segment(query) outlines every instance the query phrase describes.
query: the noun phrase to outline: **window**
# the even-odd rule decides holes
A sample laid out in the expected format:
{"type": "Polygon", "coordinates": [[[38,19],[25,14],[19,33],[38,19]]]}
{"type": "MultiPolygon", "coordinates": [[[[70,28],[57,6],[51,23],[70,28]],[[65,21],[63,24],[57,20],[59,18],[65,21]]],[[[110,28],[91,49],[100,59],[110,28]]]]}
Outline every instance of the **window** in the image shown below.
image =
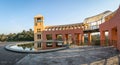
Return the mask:
{"type": "Polygon", "coordinates": [[[41,32],[41,29],[37,29],[37,32],[41,32]]]}
{"type": "Polygon", "coordinates": [[[57,34],[57,40],[63,40],[62,37],[62,35],[61,34],[57,34]]]}
{"type": "Polygon", "coordinates": [[[35,23],[35,26],[37,26],[37,23],[35,23]]]}
{"type": "Polygon", "coordinates": [[[41,43],[39,41],[37,44],[38,47],[41,47],[41,43]]]}
{"type": "Polygon", "coordinates": [[[46,36],[47,40],[52,40],[52,34],[47,34],[46,36]]]}
{"type": "Polygon", "coordinates": [[[37,37],[37,39],[41,39],[41,34],[38,34],[37,37]]]}
{"type": "Polygon", "coordinates": [[[43,20],[41,18],[37,18],[37,22],[41,22],[43,20]]]}

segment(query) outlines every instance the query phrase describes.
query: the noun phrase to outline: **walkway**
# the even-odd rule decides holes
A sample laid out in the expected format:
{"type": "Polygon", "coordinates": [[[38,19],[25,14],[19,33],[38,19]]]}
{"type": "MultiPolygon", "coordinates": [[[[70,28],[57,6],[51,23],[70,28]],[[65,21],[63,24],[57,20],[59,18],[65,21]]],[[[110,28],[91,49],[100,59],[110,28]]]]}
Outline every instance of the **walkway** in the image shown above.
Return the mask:
{"type": "Polygon", "coordinates": [[[17,53],[5,50],[4,47],[4,45],[8,44],[12,44],[10,43],[0,43],[0,65],[98,65],[96,64],[101,65],[99,64],[104,65],[102,64],[108,65],[112,64],[116,65],[120,65],[118,64],[119,60],[118,52],[116,52],[116,50],[112,47],[95,47],[89,46],[88,48],[88,46],[73,48],[68,49],[59,51],[46,53],[34,54],[28,54],[22,53],[24,54],[18,53],[17,53]]]}
{"type": "Polygon", "coordinates": [[[7,43],[0,43],[0,65],[13,65],[21,59],[27,55],[27,54],[16,53],[14,52],[8,51],[4,49],[4,45],[9,44],[13,44],[13,42],[9,43],[5,42],[7,43]]]}
{"type": "Polygon", "coordinates": [[[85,65],[83,64],[88,65],[111,65],[109,64],[119,65],[118,55],[116,54],[118,54],[114,48],[112,47],[80,47],[76,48],[71,48],[66,50],[62,50],[60,51],[47,53],[35,54],[30,54],[25,57],[15,64],[18,65],[85,65]]]}

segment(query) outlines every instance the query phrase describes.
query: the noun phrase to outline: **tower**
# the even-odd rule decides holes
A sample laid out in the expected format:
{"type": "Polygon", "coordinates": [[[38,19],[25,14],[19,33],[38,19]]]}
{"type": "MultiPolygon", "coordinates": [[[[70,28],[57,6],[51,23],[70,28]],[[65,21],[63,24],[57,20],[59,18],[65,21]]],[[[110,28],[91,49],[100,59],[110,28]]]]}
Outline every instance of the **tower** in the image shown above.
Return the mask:
{"type": "Polygon", "coordinates": [[[34,44],[36,48],[41,47],[41,42],[39,41],[42,41],[42,32],[44,29],[44,17],[42,15],[38,15],[34,17],[34,41],[37,43],[34,44]]]}

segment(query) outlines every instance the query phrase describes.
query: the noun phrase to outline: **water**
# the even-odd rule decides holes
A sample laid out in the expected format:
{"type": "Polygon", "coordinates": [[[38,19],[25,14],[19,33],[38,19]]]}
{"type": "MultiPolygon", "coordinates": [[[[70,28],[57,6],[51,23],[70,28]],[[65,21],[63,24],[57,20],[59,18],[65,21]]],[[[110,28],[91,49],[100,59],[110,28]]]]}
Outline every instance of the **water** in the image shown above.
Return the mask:
{"type": "Polygon", "coordinates": [[[27,43],[25,44],[19,44],[10,46],[10,48],[18,50],[31,51],[35,51],[34,44],[35,43],[27,43]]]}

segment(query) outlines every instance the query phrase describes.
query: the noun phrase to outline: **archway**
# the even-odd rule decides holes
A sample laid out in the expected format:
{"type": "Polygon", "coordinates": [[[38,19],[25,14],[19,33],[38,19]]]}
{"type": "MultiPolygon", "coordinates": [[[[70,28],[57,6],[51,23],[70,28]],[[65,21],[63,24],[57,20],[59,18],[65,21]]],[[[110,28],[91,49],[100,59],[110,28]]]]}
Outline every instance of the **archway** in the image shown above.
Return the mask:
{"type": "Polygon", "coordinates": [[[117,47],[117,42],[118,38],[117,35],[118,37],[117,31],[117,27],[113,28],[112,27],[111,35],[112,41],[111,39],[111,44],[115,47],[117,47]]]}

